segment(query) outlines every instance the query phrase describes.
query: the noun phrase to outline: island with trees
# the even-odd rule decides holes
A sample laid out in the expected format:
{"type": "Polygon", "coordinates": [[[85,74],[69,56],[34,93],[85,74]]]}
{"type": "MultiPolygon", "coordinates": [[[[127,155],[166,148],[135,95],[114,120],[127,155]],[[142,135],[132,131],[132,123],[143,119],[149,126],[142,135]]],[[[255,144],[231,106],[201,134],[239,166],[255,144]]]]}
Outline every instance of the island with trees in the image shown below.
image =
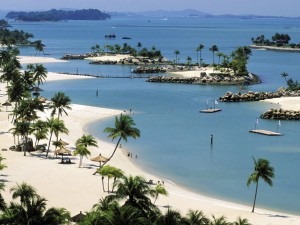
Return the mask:
{"type": "Polygon", "coordinates": [[[95,9],[85,9],[72,11],[70,10],[60,10],[52,9],[48,11],[25,12],[24,11],[20,12],[13,12],[15,11],[9,12],[6,16],[6,18],[13,19],[19,21],[32,21],[36,22],[43,21],[53,21],[74,20],[104,20],[109,19],[112,17],[108,14],[100,11],[101,10],[95,9]]]}
{"type": "Polygon", "coordinates": [[[263,49],[277,51],[285,51],[300,52],[300,42],[296,44],[297,43],[290,43],[291,39],[290,34],[276,33],[271,37],[271,40],[270,40],[263,35],[263,34],[256,37],[257,38],[251,37],[252,45],[249,46],[252,48],[259,49],[263,49]]]}

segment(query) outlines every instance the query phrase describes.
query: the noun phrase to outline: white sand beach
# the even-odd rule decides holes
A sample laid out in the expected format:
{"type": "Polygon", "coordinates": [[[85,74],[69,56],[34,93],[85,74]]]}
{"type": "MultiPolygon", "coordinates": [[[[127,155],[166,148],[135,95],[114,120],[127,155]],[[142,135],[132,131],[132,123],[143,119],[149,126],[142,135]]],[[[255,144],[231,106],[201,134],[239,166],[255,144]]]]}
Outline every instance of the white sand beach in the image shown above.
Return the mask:
{"type": "Polygon", "coordinates": [[[86,58],[87,60],[98,61],[117,61],[117,62],[124,59],[130,58],[130,55],[120,54],[116,54],[114,55],[106,55],[95,57],[90,57],[86,58]]]}
{"type": "Polygon", "coordinates": [[[197,67],[193,70],[179,70],[181,71],[167,72],[173,75],[178,76],[185,78],[200,77],[201,72],[202,73],[206,73],[208,76],[212,73],[217,73],[221,71],[215,69],[212,67],[197,67]]]}
{"type": "Polygon", "coordinates": [[[53,63],[62,62],[66,62],[66,60],[62,60],[49,57],[42,57],[26,56],[19,56],[18,58],[21,64],[28,64],[32,63],[33,64],[38,63],[42,64],[40,63],[53,63]]]}
{"type": "MultiPolygon", "coordinates": [[[[51,158],[46,159],[43,154],[38,153],[28,154],[24,157],[22,152],[9,151],[1,151],[1,155],[7,159],[3,162],[8,166],[1,173],[6,185],[4,196],[6,200],[10,200],[10,196],[9,189],[17,183],[26,182],[36,188],[39,194],[45,197],[48,201],[47,206],[64,207],[70,211],[72,215],[90,210],[95,203],[102,197],[108,195],[102,191],[101,178],[99,175],[92,175],[99,164],[84,158],[82,168],[78,168],[79,158],[74,156],[70,157],[75,164],[59,164],[60,160],[53,157],[53,153],[50,153],[51,158]]],[[[219,200],[194,193],[167,180],[162,177],[157,177],[144,171],[136,166],[136,159],[127,157],[126,143],[122,142],[122,148],[119,148],[116,154],[109,164],[120,168],[128,175],[140,175],[145,176],[146,180],[151,179],[155,182],[163,179],[170,196],[160,196],[156,203],[161,210],[166,210],[166,206],[170,206],[173,209],[177,209],[184,215],[188,209],[197,209],[202,210],[208,216],[213,215],[217,217],[225,215],[228,221],[234,221],[239,215],[243,218],[248,218],[253,225],[281,225],[285,224],[294,225],[300,224],[300,216],[290,215],[257,208],[255,213],[251,213],[251,206],[252,202],[247,206],[219,200]]],[[[68,116],[61,117],[70,131],[69,135],[61,135],[62,139],[70,144],[69,147],[74,147],[75,142],[83,133],[87,134],[87,126],[91,123],[123,113],[123,109],[119,110],[100,108],[82,105],[73,104],[68,116]]],[[[91,158],[101,153],[104,156],[109,157],[113,150],[115,143],[103,141],[98,139],[99,148],[91,147],[91,158]]],[[[4,133],[0,135],[0,149],[7,148],[14,144],[13,136],[9,133],[4,133]]],[[[8,120],[8,113],[3,106],[0,116],[1,131],[8,131],[12,126],[8,120]]],[[[50,73],[46,81],[52,81],[58,79],[87,79],[87,77],[66,75],[50,73]]],[[[1,94],[3,94],[5,89],[5,84],[0,83],[1,94]]],[[[5,96],[0,98],[1,103],[5,103],[5,96]]],[[[104,127],[99,126],[99,132],[103,132],[104,127]]],[[[46,113],[40,116],[48,116],[46,113]]],[[[249,192],[250,196],[255,193],[249,192]]]]}
{"type": "Polygon", "coordinates": [[[296,111],[300,110],[300,97],[280,97],[282,98],[277,98],[262,100],[264,102],[268,102],[270,103],[279,105],[282,109],[287,110],[292,110],[296,111]]]}

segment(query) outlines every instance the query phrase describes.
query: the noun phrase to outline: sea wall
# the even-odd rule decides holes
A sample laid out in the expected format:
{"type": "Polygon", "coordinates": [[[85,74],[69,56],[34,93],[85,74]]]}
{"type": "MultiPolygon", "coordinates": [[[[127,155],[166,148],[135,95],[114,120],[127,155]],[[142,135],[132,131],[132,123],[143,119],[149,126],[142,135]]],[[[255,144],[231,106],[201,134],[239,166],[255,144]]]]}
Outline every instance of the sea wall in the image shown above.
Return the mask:
{"type": "Polygon", "coordinates": [[[285,96],[292,96],[297,97],[295,96],[300,96],[300,91],[292,91],[280,90],[276,92],[258,92],[248,91],[247,93],[243,93],[239,92],[235,94],[231,93],[233,92],[228,92],[224,95],[219,98],[219,101],[222,102],[241,102],[258,101],[266,99],[279,98],[285,96]]]}
{"type": "Polygon", "coordinates": [[[185,77],[187,78],[176,76],[154,76],[150,77],[147,81],[149,82],[166,83],[175,83],[188,84],[209,85],[248,85],[262,83],[257,75],[252,74],[248,73],[250,74],[247,76],[235,76],[235,77],[218,74],[211,76],[206,76],[208,75],[203,76],[199,75],[199,77],[185,77]]]}
{"type": "Polygon", "coordinates": [[[265,119],[283,120],[300,120],[300,111],[289,110],[277,109],[272,109],[268,110],[260,116],[260,118],[265,119]]]}
{"type": "Polygon", "coordinates": [[[261,49],[274,51],[278,51],[293,52],[300,52],[300,48],[283,47],[272,46],[262,45],[250,45],[250,48],[257,49],[261,49]]]}

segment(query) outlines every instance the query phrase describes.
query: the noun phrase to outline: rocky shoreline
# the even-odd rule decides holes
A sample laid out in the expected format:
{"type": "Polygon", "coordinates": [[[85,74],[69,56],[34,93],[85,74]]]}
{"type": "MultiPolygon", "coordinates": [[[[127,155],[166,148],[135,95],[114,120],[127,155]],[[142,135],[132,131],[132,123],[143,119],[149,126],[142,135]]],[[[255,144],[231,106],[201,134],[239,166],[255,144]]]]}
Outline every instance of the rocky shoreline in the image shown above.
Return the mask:
{"type": "Polygon", "coordinates": [[[289,110],[277,109],[272,109],[268,110],[260,116],[260,118],[265,119],[282,120],[300,120],[300,111],[289,110]]]}
{"type": "Polygon", "coordinates": [[[261,83],[261,81],[257,75],[250,73],[246,76],[233,76],[226,74],[212,74],[208,75],[204,73],[200,73],[198,77],[190,77],[168,76],[153,76],[148,79],[147,82],[166,83],[174,83],[187,84],[208,85],[248,85],[257,84],[261,83]]]}
{"type": "Polygon", "coordinates": [[[224,95],[219,98],[219,101],[222,102],[243,102],[258,101],[268,99],[284,97],[299,97],[300,95],[300,91],[292,91],[280,90],[276,92],[258,92],[248,91],[247,93],[243,93],[239,92],[235,94],[231,93],[233,92],[228,92],[224,95]]]}
{"type": "Polygon", "coordinates": [[[300,52],[300,48],[283,47],[272,46],[262,45],[250,45],[250,48],[257,49],[269,50],[274,51],[278,51],[293,52],[300,52]]]}

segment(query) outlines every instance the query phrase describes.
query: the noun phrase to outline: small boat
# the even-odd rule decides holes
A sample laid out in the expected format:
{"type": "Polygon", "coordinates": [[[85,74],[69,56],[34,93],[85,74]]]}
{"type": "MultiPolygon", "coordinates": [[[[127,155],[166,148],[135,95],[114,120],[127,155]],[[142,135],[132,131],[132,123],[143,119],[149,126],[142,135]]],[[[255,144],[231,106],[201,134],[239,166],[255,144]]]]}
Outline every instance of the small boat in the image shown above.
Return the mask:
{"type": "Polygon", "coordinates": [[[121,38],[123,39],[131,39],[133,38],[129,37],[124,36],[124,37],[121,38]]]}
{"type": "Polygon", "coordinates": [[[116,37],[116,35],[114,33],[112,34],[105,35],[105,38],[108,39],[115,39],[116,37]]]}

